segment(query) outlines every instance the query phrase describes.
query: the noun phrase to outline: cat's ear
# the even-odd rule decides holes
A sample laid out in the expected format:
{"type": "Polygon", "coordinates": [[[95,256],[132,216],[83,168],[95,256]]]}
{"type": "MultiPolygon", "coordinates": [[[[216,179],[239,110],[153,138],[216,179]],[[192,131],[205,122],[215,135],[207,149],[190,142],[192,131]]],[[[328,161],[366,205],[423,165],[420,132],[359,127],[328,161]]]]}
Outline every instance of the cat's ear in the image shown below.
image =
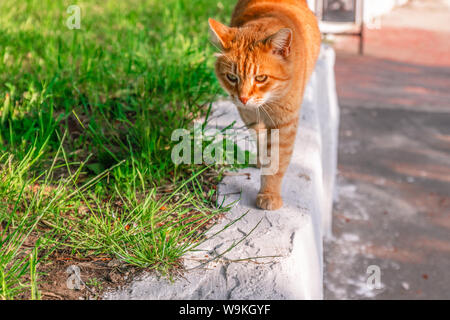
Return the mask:
{"type": "Polygon", "coordinates": [[[215,42],[219,44],[224,48],[228,48],[228,43],[234,38],[235,34],[235,28],[232,28],[228,27],[221,23],[211,18],[208,20],[210,28],[213,33],[215,42]]]}
{"type": "Polygon", "coordinates": [[[270,46],[274,54],[278,54],[284,57],[289,56],[291,50],[291,46],[293,37],[293,33],[291,29],[287,28],[283,28],[276,33],[270,36],[263,41],[270,46]]]}

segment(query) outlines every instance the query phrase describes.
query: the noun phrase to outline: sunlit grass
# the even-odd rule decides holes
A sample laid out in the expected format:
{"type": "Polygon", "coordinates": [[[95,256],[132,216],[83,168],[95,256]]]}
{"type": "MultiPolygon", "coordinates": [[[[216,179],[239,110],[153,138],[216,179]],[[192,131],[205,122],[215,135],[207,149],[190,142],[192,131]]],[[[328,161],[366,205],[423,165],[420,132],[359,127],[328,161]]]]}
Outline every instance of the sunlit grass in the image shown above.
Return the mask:
{"type": "Polygon", "coordinates": [[[38,287],[39,275],[37,271],[40,262],[57,249],[84,255],[108,255],[139,267],[165,272],[178,265],[180,257],[202,238],[202,229],[213,217],[227,209],[211,206],[215,197],[214,190],[206,192],[201,188],[215,182],[206,179],[202,172],[204,166],[176,166],[171,160],[171,132],[177,128],[189,128],[193,120],[203,115],[219,90],[212,68],[214,47],[209,44],[207,17],[224,18],[229,15],[233,1],[219,2],[204,0],[170,0],[84,1],[76,3],[81,7],[81,30],[71,30],[66,27],[67,11],[70,1],[36,0],[21,1],[2,0],[0,6],[0,298],[12,300],[26,289],[32,298],[40,298],[38,287]]]}

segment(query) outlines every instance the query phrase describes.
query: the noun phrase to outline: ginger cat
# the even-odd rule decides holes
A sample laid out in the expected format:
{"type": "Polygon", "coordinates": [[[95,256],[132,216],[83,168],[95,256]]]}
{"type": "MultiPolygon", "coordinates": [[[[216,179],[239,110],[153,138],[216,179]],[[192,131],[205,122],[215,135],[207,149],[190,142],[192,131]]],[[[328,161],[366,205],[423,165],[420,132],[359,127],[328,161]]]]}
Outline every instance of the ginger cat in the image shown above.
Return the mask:
{"type": "Polygon", "coordinates": [[[306,84],[313,71],[320,49],[321,37],[316,18],[309,8],[305,0],[239,0],[233,12],[230,28],[212,19],[208,19],[210,27],[222,52],[217,55],[216,74],[222,86],[229,94],[236,105],[243,120],[248,127],[254,129],[260,139],[262,131],[267,132],[267,152],[269,156],[273,148],[271,136],[274,129],[278,129],[279,140],[277,141],[279,154],[278,172],[261,176],[261,187],[255,203],[261,209],[276,210],[282,207],[281,186],[283,177],[289,164],[294,145],[299,119],[299,113],[306,84]]]}

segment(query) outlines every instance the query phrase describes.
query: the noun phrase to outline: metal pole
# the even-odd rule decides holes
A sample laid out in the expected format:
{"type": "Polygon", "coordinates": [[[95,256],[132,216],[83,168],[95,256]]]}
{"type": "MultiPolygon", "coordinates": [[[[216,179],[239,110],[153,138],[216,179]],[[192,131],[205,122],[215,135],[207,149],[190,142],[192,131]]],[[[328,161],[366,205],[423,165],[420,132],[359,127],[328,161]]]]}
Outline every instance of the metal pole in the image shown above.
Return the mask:
{"type": "Polygon", "coordinates": [[[360,12],[361,18],[360,33],[359,52],[360,55],[363,55],[364,53],[364,13],[364,0],[360,0],[360,12]]]}

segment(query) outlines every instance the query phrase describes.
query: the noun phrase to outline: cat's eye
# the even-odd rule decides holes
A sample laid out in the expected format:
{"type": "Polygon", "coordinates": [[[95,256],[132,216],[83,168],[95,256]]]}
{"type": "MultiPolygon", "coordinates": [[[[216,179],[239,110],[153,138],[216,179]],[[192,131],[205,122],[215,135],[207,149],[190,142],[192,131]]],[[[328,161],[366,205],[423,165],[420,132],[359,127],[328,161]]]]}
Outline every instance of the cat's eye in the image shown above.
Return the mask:
{"type": "Polygon", "coordinates": [[[226,76],[229,81],[233,83],[236,83],[238,81],[238,77],[236,75],[229,73],[227,73],[226,76]]]}
{"type": "Polygon", "coordinates": [[[256,81],[261,83],[266,81],[268,78],[268,76],[266,75],[259,75],[255,77],[255,79],[256,81]]]}

